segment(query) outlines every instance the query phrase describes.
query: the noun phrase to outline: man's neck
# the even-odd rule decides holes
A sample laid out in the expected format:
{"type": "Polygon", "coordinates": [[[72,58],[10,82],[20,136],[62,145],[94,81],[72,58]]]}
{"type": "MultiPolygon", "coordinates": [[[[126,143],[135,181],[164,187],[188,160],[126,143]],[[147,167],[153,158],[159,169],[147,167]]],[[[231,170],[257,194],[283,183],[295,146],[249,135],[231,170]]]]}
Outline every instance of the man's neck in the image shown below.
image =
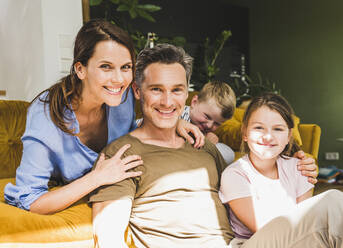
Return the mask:
{"type": "Polygon", "coordinates": [[[183,138],[179,136],[176,132],[176,127],[170,128],[159,128],[153,125],[150,125],[143,122],[143,124],[138,128],[129,134],[139,139],[143,143],[155,145],[163,147],[174,148],[179,148],[183,146],[185,142],[183,138]]]}

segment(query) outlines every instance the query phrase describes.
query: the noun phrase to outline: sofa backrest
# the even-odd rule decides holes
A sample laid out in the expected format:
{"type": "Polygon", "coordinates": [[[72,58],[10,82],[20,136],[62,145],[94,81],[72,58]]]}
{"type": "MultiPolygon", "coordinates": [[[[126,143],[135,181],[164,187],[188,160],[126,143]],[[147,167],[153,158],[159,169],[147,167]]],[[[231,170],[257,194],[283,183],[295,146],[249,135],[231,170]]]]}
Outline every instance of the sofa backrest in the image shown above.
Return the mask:
{"type": "MultiPolygon", "coordinates": [[[[17,167],[19,166],[21,160],[23,148],[21,138],[25,130],[27,109],[30,103],[25,101],[15,100],[0,100],[0,179],[5,178],[15,177],[17,167]]],[[[139,103],[140,102],[136,101],[136,109],[137,117],[141,118],[141,113],[139,103]]],[[[196,92],[190,92],[188,97],[187,104],[190,104],[191,99],[196,92]]]]}
{"type": "Polygon", "coordinates": [[[0,175],[0,179],[3,178],[15,177],[16,169],[19,166],[22,154],[22,147],[21,137],[24,133],[26,121],[26,114],[29,103],[24,101],[20,101],[0,100],[0,169],[1,167],[0,175]]]}
{"type": "MultiPolygon", "coordinates": [[[[25,130],[27,108],[28,108],[30,102],[22,101],[0,100],[0,175],[0,179],[3,178],[15,177],[16,169],[19,166],[22,154],[23,144],[22,146],[21,138],[25,130]]],[[[233,118],[227,121],[216,130],[216,134],[218,135],[220,141],[230,146],[234,151],[238,151],[241,143],[241,127],[244,109],[236,108],[233,118]]],[[[299,123],[299,119],[294,115],[295,126],[293,136],[300,147],[305,139],[303,139],[300,135],[298,128],[299,123]]],[[[319,146],[320,128],[313,124],[319,131],[318,136],[311,146],[316,146],[314,150],[318,153],[319,146]]],[[[139,102],[136,100],[136,112],[137,118],[142,118],[139,102]]],[[[190,106],[191,99],[198,92],[190,92],[186,104],[190,106]]],[[[310,154],[313,149],[306,150],[302,149],[310,154]]],[[[313,136],[313,132],[310,130],[308,136],[313,136]]],[[[312,138],[306,138],[305,141],[308,140],[312,140],[312,138]]]]}

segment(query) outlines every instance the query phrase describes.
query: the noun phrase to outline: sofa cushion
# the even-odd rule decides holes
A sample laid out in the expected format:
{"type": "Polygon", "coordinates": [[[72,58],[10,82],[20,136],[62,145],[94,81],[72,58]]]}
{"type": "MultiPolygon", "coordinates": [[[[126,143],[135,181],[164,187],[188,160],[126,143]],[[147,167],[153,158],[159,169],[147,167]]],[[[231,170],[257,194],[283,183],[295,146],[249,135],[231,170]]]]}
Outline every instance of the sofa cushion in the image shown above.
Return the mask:
{"type": "Polygon", "coordinates": [[[46,247],[47,243],[51,247],[93,247],[92,227],[91,216],[91,209],[87,204],[85,199],[65,210],[52,215],[41,215],[32,213],[7,204],[4,201],[4,195],[3,190],[5,185],[10,182],[14,184],[15,178],[8,178],[6,179],[0,179],[0,191],[1,195],[0,202],[0,248],[3,244],[7,247],[30,247],[46,247]]]}
{"type": "MultiPolygon", "coordinates": [[[[94,247],[92,228],[92,218],[91,209],[87,203],[87,197],[85,197],[70,207],[60,212],[50,215],[41,215],[29,212],[7,204],[4,200],[4,187],[8,182],[15,183],[15,178],[0,179],[0,247],[12,247],[25,248],[29,247],[36,248],[53,248],[57,247],[72,248],[87,248],[94,247]]],[[[131,230],[127,227],[124,238],[126,243],[129,248],[136,248],[132,239],[131,230]]]]}
{"type": "Polygon", "coordinates": [[[0,165],[1,169],[0,178],[4,178],[15,177],[16,169],[20,163],[22,152],[22,146],[21,137],[24,133],[26,121],[26,113],[29,103],[24,101],[10,101],[0,100],[0,165]]]}

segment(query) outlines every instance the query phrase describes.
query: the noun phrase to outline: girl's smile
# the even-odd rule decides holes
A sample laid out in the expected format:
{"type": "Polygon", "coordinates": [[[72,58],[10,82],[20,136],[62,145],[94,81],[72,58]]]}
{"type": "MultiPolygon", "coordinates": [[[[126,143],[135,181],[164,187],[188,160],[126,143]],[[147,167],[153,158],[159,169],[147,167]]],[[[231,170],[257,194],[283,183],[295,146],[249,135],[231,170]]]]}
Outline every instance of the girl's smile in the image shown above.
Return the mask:
{"type": "Polygon", "coordinates": [[[271,109],[266,106],[262,106],[253,112],[250,117],[243,139],[247,142],[250,150],[250,156],[255,157],[261,159],[276,159],[278,155],[282,152],[289,141],[291,132],[288,127],[287,124],[280,114],[276,111],[271,109]]]}

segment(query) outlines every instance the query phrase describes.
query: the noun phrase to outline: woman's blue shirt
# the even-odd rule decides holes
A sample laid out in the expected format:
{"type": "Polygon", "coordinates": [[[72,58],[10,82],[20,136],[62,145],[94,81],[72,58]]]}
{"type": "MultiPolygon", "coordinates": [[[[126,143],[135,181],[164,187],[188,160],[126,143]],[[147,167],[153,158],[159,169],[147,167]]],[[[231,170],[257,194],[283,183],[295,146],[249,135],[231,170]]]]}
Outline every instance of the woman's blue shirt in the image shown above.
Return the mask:
{"type": "MultiPolygon", "coordinates": [[[[78,137],[70,135],[60,130],[51,120],[48,106],[44,106],[43,101],[37,100],[30,105],[28,110],[25,131],[22,137],[23,147],[23,154],[21,162],[16,172],[16,186],[10,183],[5,186],[5,200],[10,204],[24,209],[29,210],[31,205],[35,200],[48,191],[48,182],[54,179],[63,184],[67,184],[89,172],[98,156],[98,153],[92,150],[82,143],[78,137]]],[[[134,106],[134,97],[130,89],[126,101],[118,106],[114,107],[106,106],[108,133],[108,144],[121,136],[126,134],[136,128],[134,106]]],[[[67,111],[66,116],[71,119],[71,127],[75,130],[75,134],[79,132],[79,124],[73,111],[67,111]]],[[[47,97],[44,93],[41,98],[47,97]]]]}

